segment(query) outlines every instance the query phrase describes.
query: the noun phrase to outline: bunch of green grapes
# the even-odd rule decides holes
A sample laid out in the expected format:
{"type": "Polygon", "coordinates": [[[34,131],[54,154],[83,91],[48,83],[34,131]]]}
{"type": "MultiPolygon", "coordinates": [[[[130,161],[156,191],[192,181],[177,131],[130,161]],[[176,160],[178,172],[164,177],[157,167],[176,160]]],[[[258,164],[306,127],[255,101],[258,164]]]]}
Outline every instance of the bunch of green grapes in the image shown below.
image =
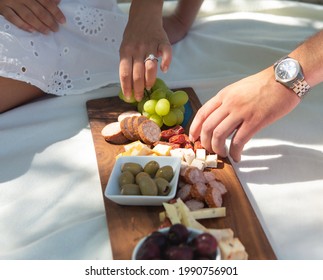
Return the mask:
{"type": "Polygon", "coordinates": [[[165,125],[170,127],[175,125],[182,124],[184,117],[185,109],[184,105],[188,102],[188,96],[186,92],[182,90],[173,91],[168,88],[164,81],[159,78],[157,78],[155,83],[150,92],[147,92],[144,99],[137,104],[137,109],[145,116],[152,120],[156,123],[161,127],[165,125]]]}
{"type": "Polygon", "coordinates": [[[137,106],[137,110],[143,115],[152,120],[161,127],[164,125],[169,126],[169,127],[182,124],[184,117],[185,109],[184,105],[188,102],[188,96],[186,92],[182,90],[172,91],[168,87],[162,79],[157,78],[154,85],[150,91],[145,90],[145,94],[143,98],[140,102],[136,102],[133,95],[130,100],[125,100],[122,91],[119,92],[119,97],[126,102],[131,103],[137,106]]]}

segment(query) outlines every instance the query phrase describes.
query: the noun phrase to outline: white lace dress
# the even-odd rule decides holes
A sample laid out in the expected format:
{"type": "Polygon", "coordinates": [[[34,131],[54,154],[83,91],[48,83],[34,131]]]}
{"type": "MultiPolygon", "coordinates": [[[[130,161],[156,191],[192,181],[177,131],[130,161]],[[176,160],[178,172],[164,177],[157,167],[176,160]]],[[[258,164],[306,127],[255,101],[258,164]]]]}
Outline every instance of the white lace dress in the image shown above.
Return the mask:
{"type": "Polygon", "coordinates": [[[79,94],[115,82],[119,82],[118,68],[119,64],[119,47],[122,39],[122,35],[127,21],[127,15],[123,14],[118,8],[116,1],[112,0],[61,0],[60,7],[67,20],[65,24],[60,26],[59,31],[48,35],[43,35],[39,33],[29,33],[19,29],[0,16],[0,76],[27,82],[40,88],[45,92],[57,95],[79,94]]]}

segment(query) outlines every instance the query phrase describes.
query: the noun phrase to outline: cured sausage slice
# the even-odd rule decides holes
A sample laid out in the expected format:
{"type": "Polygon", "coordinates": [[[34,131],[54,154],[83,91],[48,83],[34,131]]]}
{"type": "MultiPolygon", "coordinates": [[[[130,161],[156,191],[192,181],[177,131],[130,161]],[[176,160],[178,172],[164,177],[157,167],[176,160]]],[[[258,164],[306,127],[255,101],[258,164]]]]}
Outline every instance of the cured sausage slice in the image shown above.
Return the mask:
{"type": "Polygon", "coordinates": [[[222,197],[221,193],[217,188],[209,187],[206,192],[205,195],[205,201],[209,207],[221,207],[222,205],[222,197]]]}
{"type": "Polygon", "coordinates": [[[160,127],[153,121],[148,119],[144,121],[138,126],[138,133],[139,135],[141,140],[145,143],[150,145],[154,143],[155,142],[160,140],[160,135],[161,131],[160,127]]]}
{"type": "Polygon", "coordinates": [[[140,112],[133,110],[129,111],[128,111],[121,113],[118,117],[118,121],[121,122],[124,118],[129,117],[136,116],[140,116],[141,114],[140,112]]]}
{"type": "Polygon", "coordinates": [[[102,136],[104,137],[107,142],[114,144],[124,144],[128,142],[129,141],[128,138],[125,137],[121,130],[120,123],[118,122],[113,122],[111,123],[106,125],[101,131],[102,136]]]}

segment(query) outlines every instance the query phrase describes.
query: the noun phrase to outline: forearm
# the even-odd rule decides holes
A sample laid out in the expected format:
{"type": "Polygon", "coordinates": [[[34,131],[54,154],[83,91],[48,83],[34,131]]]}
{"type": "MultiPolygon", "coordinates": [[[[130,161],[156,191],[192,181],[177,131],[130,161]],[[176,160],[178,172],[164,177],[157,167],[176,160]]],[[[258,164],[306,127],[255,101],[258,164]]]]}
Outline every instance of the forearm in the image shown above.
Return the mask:
{"type": "Polygon", "coordinates": [[[308,84],[312,87],[322,82],[323,82],[323,47],[322,49],[323,41],[323,30],[308,38],[304,43],[303,43],[288,55],[293,58],[299,61],[302,66],[305,78],[308,84]]]}
{"type": "Polygon", "coordinates": [[[163,0],[132,0],[131,5],[129,12],[129,22],[139,21],[143,21],[146,19],[153,19],[156,21],[162,20],[163,0]]]}
{"type": "Polygon", "coordinates": [[[174,14],[177,18],[186,28],[187,29],[189,29],[193,23],[195,19],[204,0],[179,0],[175,11],[174,14]]]}

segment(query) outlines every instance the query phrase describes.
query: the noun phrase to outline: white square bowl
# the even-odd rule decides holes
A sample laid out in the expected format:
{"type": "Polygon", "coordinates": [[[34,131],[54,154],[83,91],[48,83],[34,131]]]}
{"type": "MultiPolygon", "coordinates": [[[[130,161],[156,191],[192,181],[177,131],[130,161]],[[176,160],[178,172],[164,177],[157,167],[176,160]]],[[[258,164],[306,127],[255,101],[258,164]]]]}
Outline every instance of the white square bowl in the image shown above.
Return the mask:
{"type": "Polygon", "coordinates": [[[113,169],[110,176],[108,183],[105,190],[105,196],[116,203],[122,205],[150,206],[159,206],[163,204],[163,202],[167,202],[175,197],[177,189],[178,182],[180,171],[181,159],[177,157],[165,156],[122,156],[117,159],[113,169]],[[153,160],[159,163],[160,167],[168,165],[172,166],[174,171],[174,175],[170,183],[171,191],[167,196],[156,196],[134,195],[121,195],[118,180],[121,173],[121,168],[124,163],[130,162],[139,163],[143,168],[145,164],[153,160]]]}

